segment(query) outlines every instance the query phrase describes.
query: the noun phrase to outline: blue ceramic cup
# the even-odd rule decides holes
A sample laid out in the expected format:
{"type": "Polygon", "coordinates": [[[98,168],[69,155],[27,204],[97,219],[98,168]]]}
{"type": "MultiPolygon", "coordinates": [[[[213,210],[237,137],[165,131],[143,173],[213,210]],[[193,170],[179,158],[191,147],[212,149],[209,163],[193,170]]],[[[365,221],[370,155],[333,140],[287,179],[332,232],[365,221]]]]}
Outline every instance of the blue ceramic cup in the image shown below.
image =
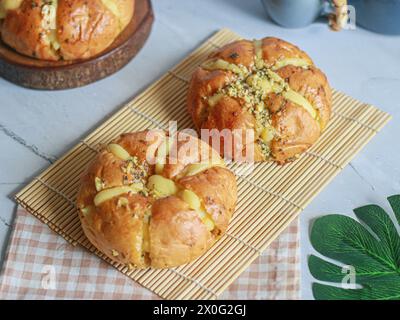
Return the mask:
{"type": "Polygon", "coordinates": [[[264,7],[266,11],[273,20],[278,24],[285,27],[290,28],[297,28],[304,27],[310,24],[316,20],[318,16],[322,15],[324,8],[324,4],[322,0],[261,0],[264,7]]]}
{"type": "MultiPolygon", "coordinates": [[[[295,28],[304,27],[315,21],[320,16],[335,15],[333,1],[325,0],[261,0],[262,3],[268,15],[279,25],[289,28],[295,28]]],[[[400,0],[348,0],[347,3],[355,9],[354,14],[355,22],[360,26],[373,31],[386,34],[400,34],[400,0]]]]}
{"type": "Polygon", "coordinates": [[[348,0],[350,5],[354,6],[356,14],[356,23],[361,26],[372,31],[392,35],[400,34],[400,0],[348,0]]]}

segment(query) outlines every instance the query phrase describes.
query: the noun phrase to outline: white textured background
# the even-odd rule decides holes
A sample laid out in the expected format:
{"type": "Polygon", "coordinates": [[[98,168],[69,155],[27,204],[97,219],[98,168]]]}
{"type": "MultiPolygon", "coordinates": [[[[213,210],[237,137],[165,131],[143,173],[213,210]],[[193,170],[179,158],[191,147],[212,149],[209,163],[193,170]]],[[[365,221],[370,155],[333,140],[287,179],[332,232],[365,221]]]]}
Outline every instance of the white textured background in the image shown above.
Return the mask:
{"type": "Polygon", "coordinates": [[[276,36],[293,42],[309,53],[317,65],[326,72],[332,86],[362,101],[374,104],[393,115],[393,120],[334,180],[306,209],[301,216],[302,284],[302,298],[312,300],[311,285],[312,280],[307,267],[307,256],[313,252],[308,240],[310,220],[320,215],[328,213],[352,214],[352,208],[369,203],[377,203],[387,208],[385,197],[400,192],[400,58],[400,38],[374,34],[359,28],[355,31],[331,32],[323,22],[318,22],[306,28],[293,30],[280,28],[272,23],[265,14],[259,0],[153,0],[156,19],[151,36],[145,47],[129,65],[117,74],[99,82],[83,88],[57,92],[35,91],[21,88],[0,79],[0,225],[1,261],[3,257],[16,205],[10,197],[32,178],[48,166],[51,160],[60,156],[101,122],[178,62],[204,40],[222,27],[227,27],[248,38],[259,38],[265,36],[276,36]]]}

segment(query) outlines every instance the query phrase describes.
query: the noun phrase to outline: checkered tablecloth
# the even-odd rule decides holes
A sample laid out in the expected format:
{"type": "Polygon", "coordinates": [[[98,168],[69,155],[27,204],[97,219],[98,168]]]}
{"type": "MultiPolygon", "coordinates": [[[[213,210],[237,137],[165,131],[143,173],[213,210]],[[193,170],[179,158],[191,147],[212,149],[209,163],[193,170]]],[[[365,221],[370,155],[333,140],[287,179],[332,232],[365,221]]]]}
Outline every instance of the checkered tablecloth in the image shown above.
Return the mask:
{"type": "MultiPolygon", "coordinates": [[[[60,236],[54,233],[45,225],[21,208],[18,208],[13,231],[0,277],[0,299],[160,299],[157,295],[144,288],[83,248],[70,245],[60,236]]],[[[219,298],[224,299],[299,299],[299,245],[298,218],[264,251],[259,258],[236,279],[219,298]]]]}

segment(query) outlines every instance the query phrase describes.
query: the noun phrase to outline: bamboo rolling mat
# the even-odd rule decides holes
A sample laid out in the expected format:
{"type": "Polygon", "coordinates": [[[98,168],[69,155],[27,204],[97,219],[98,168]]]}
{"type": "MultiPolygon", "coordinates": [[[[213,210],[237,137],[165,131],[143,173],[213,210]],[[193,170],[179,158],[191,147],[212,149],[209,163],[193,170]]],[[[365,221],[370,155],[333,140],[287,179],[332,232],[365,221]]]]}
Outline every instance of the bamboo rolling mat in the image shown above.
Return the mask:
{"type": "MultiPolygon", "coordinates": [[[[321,190],[390,119],[389,115],[370,105],[364,104],[336,91],[333,95],[333,114],[329,126],[316,144],[292,164],[281,166],[270,163],[256,164],[251,175],[238,176],[238,192],[239,196],[237,208],[227,233],[207,252],[192,263],[174,269],[160,270],[149,269],[141,270],[129,270],[124,266],[112,262],[92,246],[83,234],[75,206],[75,198],[79,184],[79,176],[97,152],[100,144],[106,143],[124,132],[143,130],[149,128],[168,128],[168,120],[176,120],[180,129],[194,127],[186,110],[186,94],[189,77],[196,66],[202,62],[211,51],[240,37],[226,28],[217,33],[169,72],[124,107],[33,181],[16,195],[16,200],[30,212],[74,245],[81,245],[105,260],[129,277],[164,298],[171,299],[215,299],[271,243],[321,190]]],[[[231,169],[235,169],[235,164],[230,164],[231,169]]]]}

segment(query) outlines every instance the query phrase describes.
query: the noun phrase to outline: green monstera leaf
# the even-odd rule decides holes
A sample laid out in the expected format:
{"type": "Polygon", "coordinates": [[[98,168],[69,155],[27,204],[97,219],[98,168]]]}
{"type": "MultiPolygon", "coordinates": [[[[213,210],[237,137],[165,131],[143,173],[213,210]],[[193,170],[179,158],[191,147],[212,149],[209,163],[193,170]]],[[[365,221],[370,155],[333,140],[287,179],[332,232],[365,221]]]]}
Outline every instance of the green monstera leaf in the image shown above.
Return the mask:
{"type": "MultiPolygon", "coordinates": [[[[346,216],[334,214],[321,217],[316,220],[312,227],[310,238],[313,247],[322,255],[341,263],[339,264],[330,262],[313,255],[309,257],[308,263],[311,274],[318,280],[331,283],[333,285],[317,283],[313,283],[313,294],[315,299],[320,300],[400,300],[400,235],[394,223],[388,214],[380,207],[376,205],[368,205],[353,210],[360,222],[346,216]]],[[[400,227],[400,194],[387,198],[394,212],[398,227],[400,227]]]]}

